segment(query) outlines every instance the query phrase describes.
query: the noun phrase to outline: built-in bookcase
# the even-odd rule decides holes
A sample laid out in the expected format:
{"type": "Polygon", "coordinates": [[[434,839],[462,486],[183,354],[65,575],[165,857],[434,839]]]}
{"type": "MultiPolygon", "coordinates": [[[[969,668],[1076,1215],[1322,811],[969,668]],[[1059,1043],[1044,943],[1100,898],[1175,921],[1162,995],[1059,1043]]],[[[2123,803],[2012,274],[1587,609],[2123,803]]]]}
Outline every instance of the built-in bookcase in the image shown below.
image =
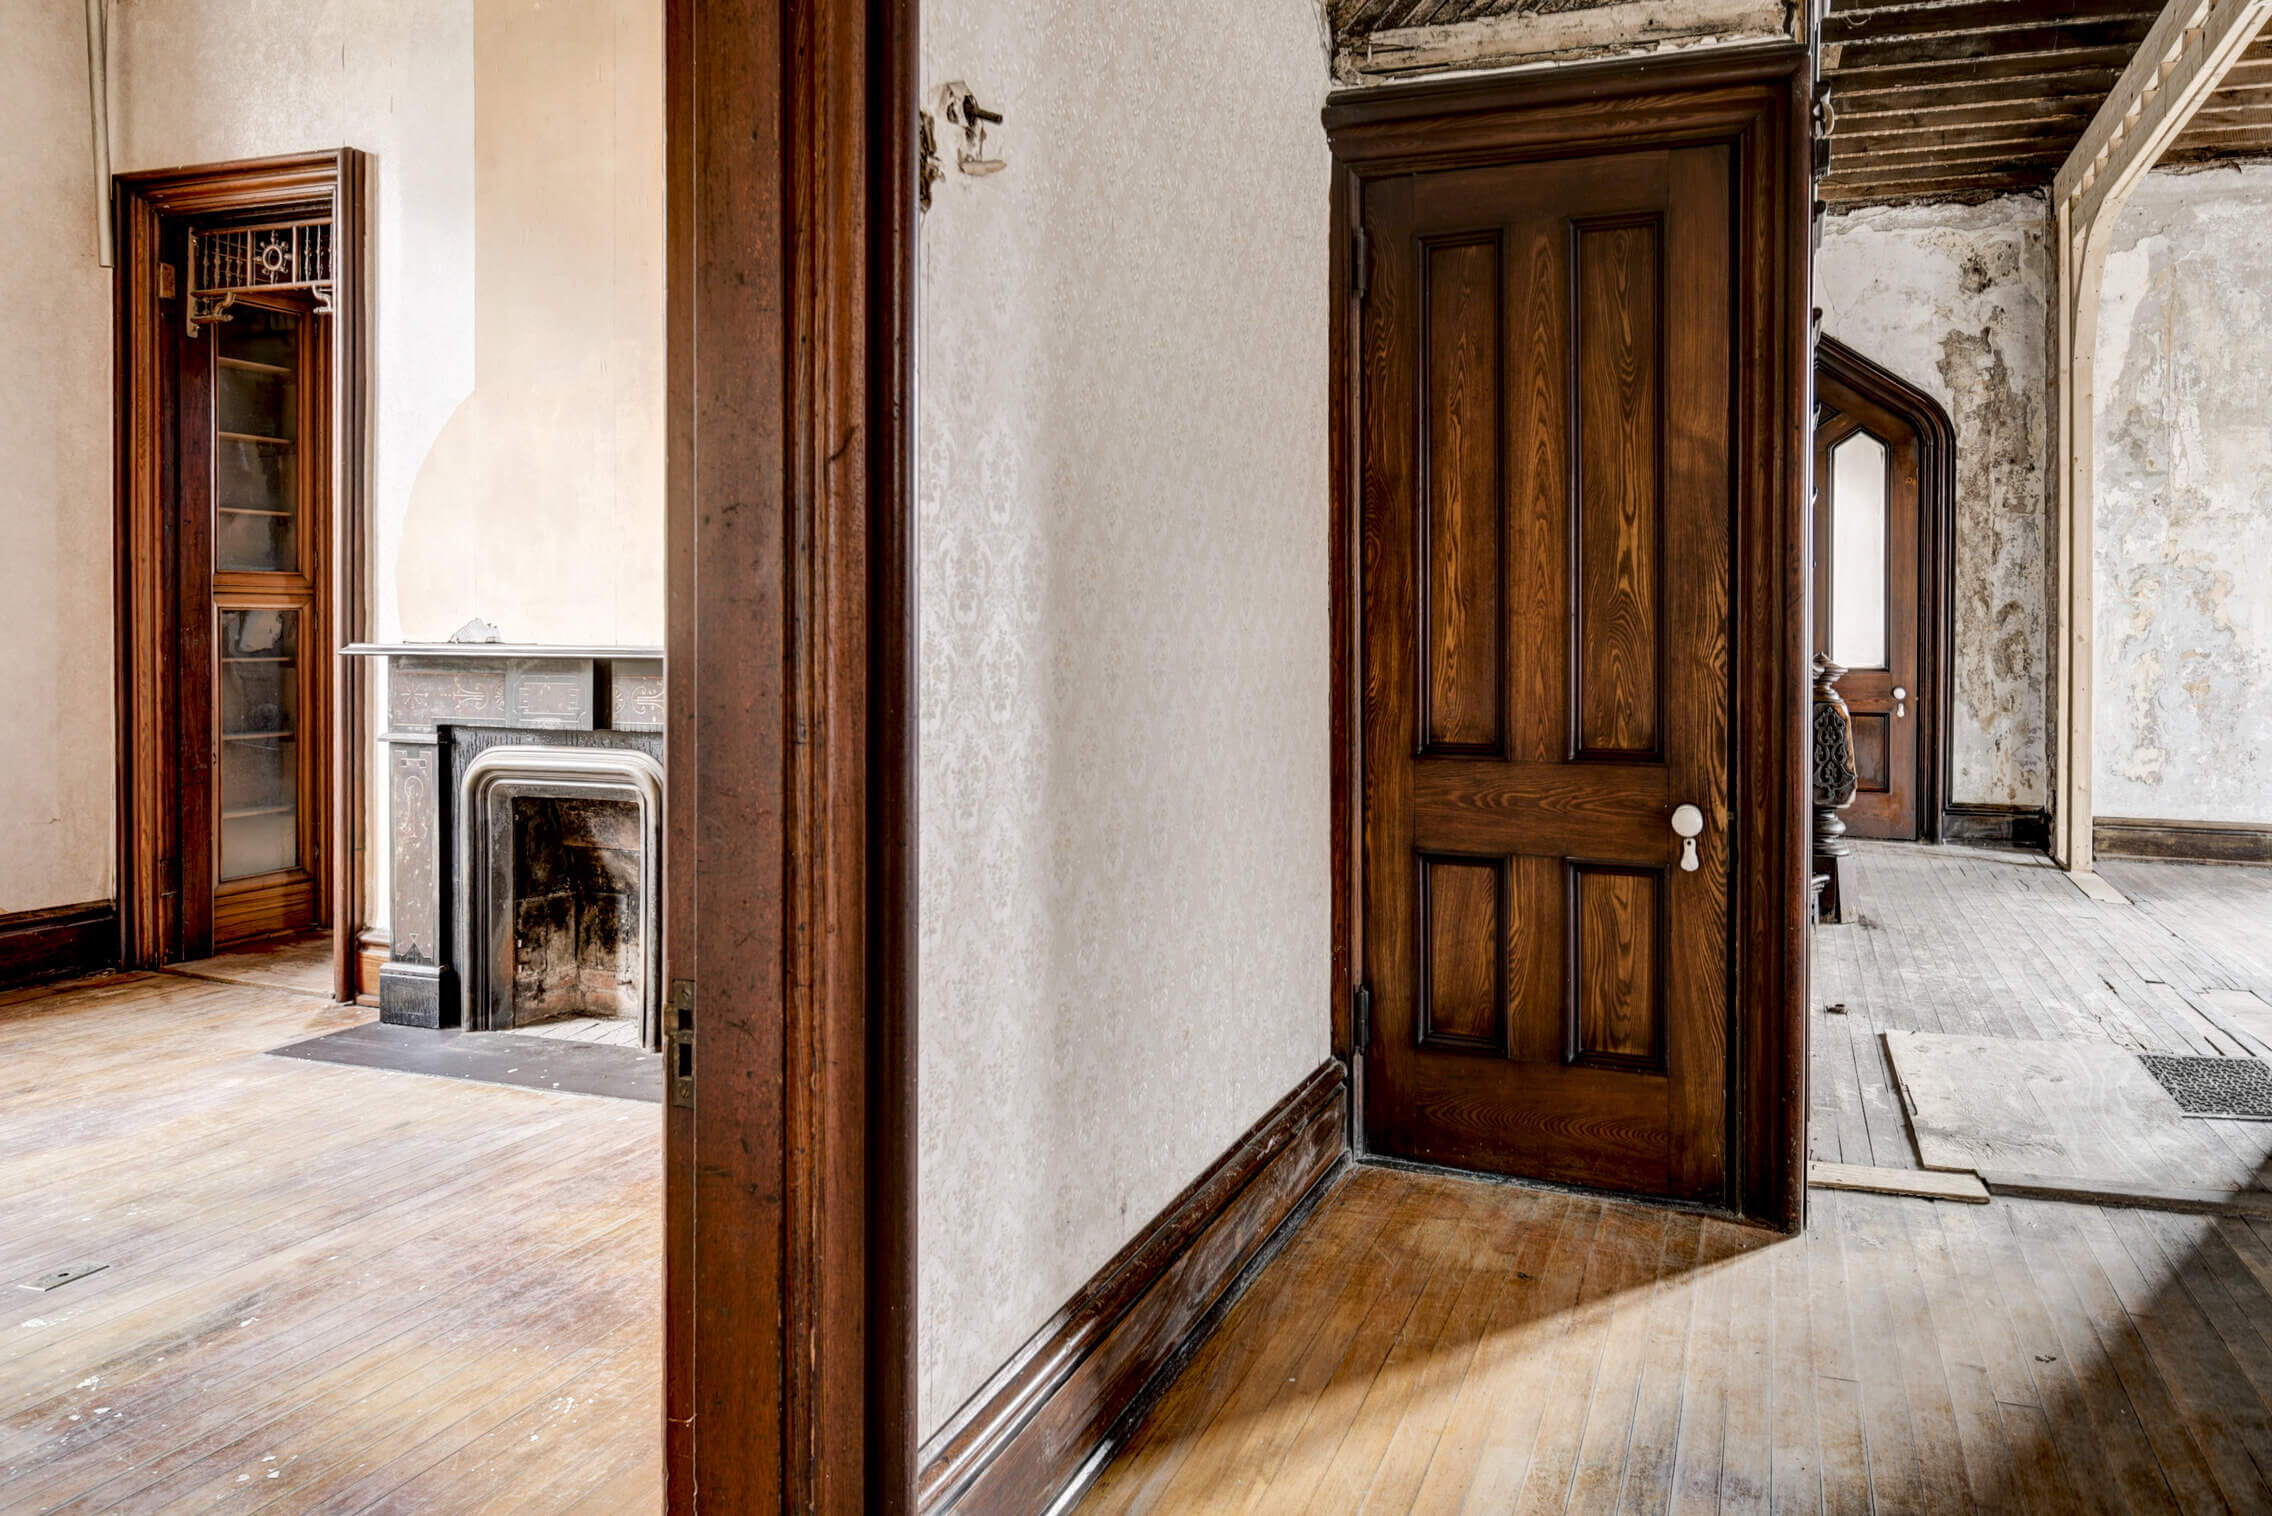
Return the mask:
{"type": "Polygon", "coordinates": [[[328,704],[322,683],[328,664],[323,460],[327,457],[324,321],[301,295],[240,298],[184,343],[182,483],[185,690],[206,684],[202,715],[184,710],[184,770],[204,769],[204,783],[188,804],[203,802],[207,818],[185,817],[184,864],[209,892],[212,946],[312,926],[318,918],[324,831],[328,704]]]}

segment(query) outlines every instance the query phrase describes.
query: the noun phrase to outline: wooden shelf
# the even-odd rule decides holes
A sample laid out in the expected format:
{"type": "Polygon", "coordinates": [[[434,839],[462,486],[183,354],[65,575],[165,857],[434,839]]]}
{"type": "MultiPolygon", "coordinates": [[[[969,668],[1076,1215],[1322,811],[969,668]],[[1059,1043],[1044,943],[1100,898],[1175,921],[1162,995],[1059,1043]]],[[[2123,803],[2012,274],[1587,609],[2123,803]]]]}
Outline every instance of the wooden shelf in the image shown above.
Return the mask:
{"type": "Polygon", "coordinates": [[[272,815],[287,815],[296,813],[296,805],[287,805],[222,810],[221,815],[224,820],[272,815]]]}
{"type": "Polygon", "coordinates": [[[218,366],[245,371],[280,376],[291,376],[295,371],[289,367],[221,355],[215,358],[218,366]]]}
{"type": "Polygon", "coordinates": [[[285,739],[296,738],[297,733],[293,729],[261,732],[229,733],[221,734],[221,741],[239,741],[285,739]]]}
{"type": "Polygon", "coordinates": [[[214,434],[217,439],[222,440],[288,448],[295,446],[294,439],[254,434],[249,434],[216,429],[214,434]]]}
{"type": "Polygon", "coordinates": [[[244,507],[215,506],[216,514],[267,517],[281,519],[293,519],[297,513],[293,511],[264,509],[244,507]]]}

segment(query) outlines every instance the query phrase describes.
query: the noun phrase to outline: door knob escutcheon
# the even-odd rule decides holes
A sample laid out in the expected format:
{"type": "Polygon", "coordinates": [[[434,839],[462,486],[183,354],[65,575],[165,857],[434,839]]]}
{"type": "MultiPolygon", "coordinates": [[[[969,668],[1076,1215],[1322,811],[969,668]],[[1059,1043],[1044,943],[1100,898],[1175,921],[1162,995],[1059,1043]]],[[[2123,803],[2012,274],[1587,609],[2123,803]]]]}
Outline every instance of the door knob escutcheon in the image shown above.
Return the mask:
{"type": "Polygon", "coordinates": [[[1673,811],[1670,820],[1671,829],[1682,839],[1682,851],[1679,865],[1682,870],[1692,872],[1701,868],[1695,839],[1704,828],[1704,816],[1699,808],[1691,804],[1682,804],[1673,811]]]}

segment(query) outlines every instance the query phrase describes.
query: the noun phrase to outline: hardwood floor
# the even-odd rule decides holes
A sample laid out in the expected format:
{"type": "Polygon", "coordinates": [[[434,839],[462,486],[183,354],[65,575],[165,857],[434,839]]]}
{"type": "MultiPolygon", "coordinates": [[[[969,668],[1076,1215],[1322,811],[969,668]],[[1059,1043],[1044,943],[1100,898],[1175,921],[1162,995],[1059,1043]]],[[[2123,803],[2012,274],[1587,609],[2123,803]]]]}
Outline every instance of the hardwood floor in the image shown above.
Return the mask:
{"type": "Polygon", "coordinates": [[[0,1293],[12,1310],[0,1339],[0,1511],[587,1512],[600,1516],[657,1509],[660,1502],[660,1128],[654,1105],[464,1083],[261,1056],[264,1050],[369,1018],[298,992],[167,975],[127,975],[0,1004],[0,1293]],[[16,1283],[79,1261],[109,1268],[41,1295],[16,1283]]]}
{"type": "MultiPolygon", "coordinates": [[[[1080,1508],[1088,1512],[2272,1511],[2272,1222],[1998,1197],[1984,1204],[1814,1189],[1807,1235],[1790,1241],[1698,1215],[1442,1176],[1359,1166],[1239,1301],[1107,1468],[1080,1508]]],[[[1813,1035],[1813,1148],[1817,1160],[1914,1170],[1918,1164],[1878,1034],[1903,1030],[2257,1057],[2272,1023],[2248,1023],[2254,996],[2272,1005],[2272,871],[2122,861],[2104,871],[2128,901],[2093,900],[2041,859],[2015,852],[1862,844],[1854,877],[1862,920],[1819,934],[1813,1035]]],[[[2196,1122],[2261,1186],[2272,1123],[2196,1122]]]]}
{"type": "Polygon", "coordinates": [[[169,966],[168,973],[228,983],[293,990],[330,999],[333,990],[331,941],[328,935],[320,934],[254,942],[205,959],[169,966]]]}
{"type": "MultiPolygon", "coordinates": [[[[1812,1158],[1820,1161],[1910,1169],[1918,1162],[1879,1033],[1909,1031],[2110,1045],[2138,1052],[2263,1057],[2272,1026],[2252,1032],[2230,1008],[2253,991],[2272,1007],[2272,869],[2130,860],[2109,861],[2102,873],[2128,901],[2092,900],[2041,855],[1997,850],[1859,842],[1852,877],[1861,920],[1816,933],[1810,1081],[1812,1158]]],[[[2256,1173],[2272,1149],[2272,1123],[2217,1120],[2192,1123],[2227,1150],[2241,1173],[2256,1173]]]]}
{"type": "Polygon", "coordinates": [[[1082,1503],[1083,1512],[2254,1511],[2272,1510],[2272,1227],[2239,1221],[2000,1199],[1984,1206],[1815,1190],[1808,1235],[1788,1240],[1708,1218],[1581,1196],[1359,1167],[1232,1310],[1082,1503]]]}

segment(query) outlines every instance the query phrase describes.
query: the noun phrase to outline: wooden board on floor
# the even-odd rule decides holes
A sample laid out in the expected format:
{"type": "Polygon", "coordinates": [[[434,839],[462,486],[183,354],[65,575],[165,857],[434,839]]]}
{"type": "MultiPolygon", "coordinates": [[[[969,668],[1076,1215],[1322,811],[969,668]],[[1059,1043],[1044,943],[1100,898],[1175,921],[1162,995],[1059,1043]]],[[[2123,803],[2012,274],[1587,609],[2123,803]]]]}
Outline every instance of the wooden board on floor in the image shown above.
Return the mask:
{"type": "Polygon", "coordinates": [[[249,943],[214,956],[170,966],[166,972],[220,982],[293,991],[330,998],[334,989],[331,939],[328,935],[284,937],[249,943]]]}
{"type": "Polygon", "coordinates": [[[1975,1174],[1927,1169],[1896,1169],[1816,1162],[1810,1163],[1808,1178],[1811,1187],[1985,1204],[1989,1199],[1988,1189],[1975,1174]]]}
{"type": "Polygon", "coordinates": [[[2105,1180],[2125,1179],[2158,1186],[2245,1188],[2255,1180],[2230,1151],[2203,1134],[2131,1052],[2104,1043],[2062,1042],[1888,1031],[1884,1039],[1909,1117],[1920,1161],[1927,1169],[1997,1171],[2105,1180]]]}
{"type": "MultiPolygon", "coordinates": [[[[2107,1044],[2140,1051],[2227,1057],[2268,1055],[2245,1018],[2219,1008],[2248,1009],[2243,994],[2272,1002],[2272,869],[2107,859],[2102,872],[2131,902],[2119,905],[2089,899],[2040,855],[2013,850],[1861,842],[1851,861],[1861,920],[1813,933],[1816,1007],[1810,1032],[1812,1159],[1902,1169],[1918,1163],[1879,1034],[1903,1031],[2107,1044]]],[[[2251,1172],[2272,1157],[2272,1128],[2262,1123],[2196,1121],[2203,1134],[2251,1172]]]]}

